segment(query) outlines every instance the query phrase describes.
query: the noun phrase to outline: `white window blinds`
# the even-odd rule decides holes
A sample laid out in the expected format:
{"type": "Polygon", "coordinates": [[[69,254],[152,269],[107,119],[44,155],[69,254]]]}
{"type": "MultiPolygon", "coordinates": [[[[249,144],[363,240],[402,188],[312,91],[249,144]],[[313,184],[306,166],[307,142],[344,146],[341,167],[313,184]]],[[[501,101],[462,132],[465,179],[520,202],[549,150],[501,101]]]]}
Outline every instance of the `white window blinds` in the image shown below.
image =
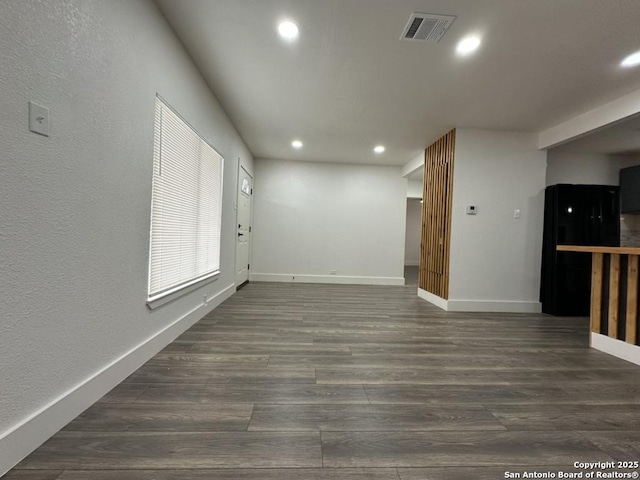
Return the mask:
{"type": "Polygon", "coordinates": [[[192,129],[187,123],[159,98],[156,97],[154,158],[150,247],[149,300],[157,299],[182,288],[219,273],[222,201],[223,158],[192,129]]]}

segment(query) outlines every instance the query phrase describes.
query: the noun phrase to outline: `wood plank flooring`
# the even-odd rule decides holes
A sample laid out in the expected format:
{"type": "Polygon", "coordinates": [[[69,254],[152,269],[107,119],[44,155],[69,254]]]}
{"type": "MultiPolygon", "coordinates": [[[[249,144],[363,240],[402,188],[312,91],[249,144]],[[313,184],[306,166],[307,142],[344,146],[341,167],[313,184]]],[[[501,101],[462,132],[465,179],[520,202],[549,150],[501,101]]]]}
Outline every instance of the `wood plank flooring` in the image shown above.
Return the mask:
{"type": "Polygon", "coordinates": [[[588,348],[588,319],[560,318],[541,315],[446,313],[417,298],[416,287],[343,286],[251,283],[198,323],[8,473],[5,480],[303,480],[477,480],[505,478],[505,472],[577,472],[572,465],[577,461],[640,460],[640,367],[588,348]]]}

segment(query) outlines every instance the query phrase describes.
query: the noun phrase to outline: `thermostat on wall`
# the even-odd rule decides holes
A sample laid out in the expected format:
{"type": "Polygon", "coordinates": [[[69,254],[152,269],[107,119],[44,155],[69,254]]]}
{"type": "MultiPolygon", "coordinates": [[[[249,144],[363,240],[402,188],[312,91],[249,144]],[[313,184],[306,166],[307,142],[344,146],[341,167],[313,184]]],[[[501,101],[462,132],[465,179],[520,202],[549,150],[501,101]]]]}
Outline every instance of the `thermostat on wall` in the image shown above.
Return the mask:
{"type": "Polygon", "coordinates": [[[477,213],[477,206],[475,205],[468,205],[466,208],[466,214],[469,215],[476,215],[477,213]]]}

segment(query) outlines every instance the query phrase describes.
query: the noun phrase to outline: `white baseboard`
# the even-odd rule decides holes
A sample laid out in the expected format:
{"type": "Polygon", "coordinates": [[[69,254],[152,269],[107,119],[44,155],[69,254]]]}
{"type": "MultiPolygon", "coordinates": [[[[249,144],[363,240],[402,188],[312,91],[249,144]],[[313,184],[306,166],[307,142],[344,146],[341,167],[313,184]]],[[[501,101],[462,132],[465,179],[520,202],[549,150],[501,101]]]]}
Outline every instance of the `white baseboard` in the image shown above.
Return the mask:
{"type": "Polygon", "coordinates": [[[633,345],[621,340],[611,338],[605,335],[591,332],[590,339],[590,344],[592,348],[617,357],[640,366],[640,346],[633,345]]]}
{"type": "Polygon", "coordinates": [[[457,312],[483,312],[506,313],[541,313],[541,303],[528,301],[510,301],[478,300],[462,300],[450,299],[448,302],[448,311],[457,312]]]}
{"type": "Polygon", "coordinates": [[[421,298],[446,311],[448,310],[448,301],[438,296],[420,288],[418,288],[418,296],[421,298]]]}
{"type": "Polygon", "coordinates": [[[446,311],[457,312],[483,312],[506,313],[541,313],[541,306],[540,302],[513,301],[495,301],[473,300],[460,300],[452,299],[446,300],[425,290],[418,288],[418,296],[446,311]]]}
{"type": "Polygon", "coordinates": [[[405,261],[405,266],[415,266],[415,267],[419,266],[419,261],[413,262],[409,262],[405,261]]]}
{"type": "Polygon", "coordinates": [[[4,474],[67,424],[126,378],[195,323],[236,292],[234,283],[216,295],[184,315],[131,350],[112,362],[7,431],[0,434],[0,477],[4,474]]]}
{"type": "Polygon", "coordinates": [[[250,273],[250,281],[263,282],[303,283],[340,284],[377,285],[404,285],[405,281],[403,277],[385,277],[353,276],[323,275],[289,274],[250,273]]]}

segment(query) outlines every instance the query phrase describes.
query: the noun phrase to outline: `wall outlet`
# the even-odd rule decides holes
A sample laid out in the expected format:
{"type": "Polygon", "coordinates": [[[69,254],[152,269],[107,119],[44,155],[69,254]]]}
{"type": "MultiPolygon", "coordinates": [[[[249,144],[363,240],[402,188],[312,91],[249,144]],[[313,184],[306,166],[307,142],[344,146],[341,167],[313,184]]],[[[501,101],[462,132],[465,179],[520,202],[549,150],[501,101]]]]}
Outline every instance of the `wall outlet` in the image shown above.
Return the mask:
{"type": "Polygon", "coordinates": [[[513,216],[514,219],[519,219],[520,217],[520,210],[518,209],[514,209],[513,216]]]}
{"type": "Polygon", "coordinates": [[[466,207],[466,214],[469,215],[476,215],[478,209],[476,205],[469,205],[467,206],[466,207]]]}

